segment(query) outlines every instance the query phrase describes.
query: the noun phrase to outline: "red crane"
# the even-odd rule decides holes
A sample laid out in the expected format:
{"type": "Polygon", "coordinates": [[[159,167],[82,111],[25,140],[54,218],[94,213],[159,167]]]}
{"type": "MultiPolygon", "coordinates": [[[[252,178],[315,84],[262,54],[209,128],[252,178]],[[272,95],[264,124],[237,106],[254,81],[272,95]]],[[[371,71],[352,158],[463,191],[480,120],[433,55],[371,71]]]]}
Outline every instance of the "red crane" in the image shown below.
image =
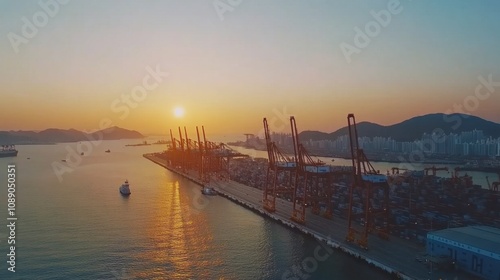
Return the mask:
{"type": "Polygon", "coordinates": [[[331,200],[332,192],[331,182],[333,173],[331,168],[321,161],[314,161],[305,148],[299,141],[298,132],[295,119],[292,115],[290,120],[296,165],[295,180],[293,191],[293,208],[291,220],[301,224],[305,223],[305,210],[308,203],[311,205],[313,214],[319,215],[321,211],[320,204],[324,203],[326,207],[325,216],[331,219],[332,215],[332,209],[331,200]]]}
{"type": "Polygon", "coordinates": [[[473,183],[472,181],[472,177],[466,174],[463,176],[459,176],[460,168],[455,166],[453,175],[452,177],[455,184],[458,184],[462,182],[468,187],[471,187],[473,183]]]}
{"type": "Polygon", "coordinates": [[[429,176],[429,171],[432,171],[432,176],[436,176],[436,172],[439,171],[443,170],[444,171],[448,171],[448,168],[446,167],[437,167],[434,166],[430,167],[424,168],[425,174],[427,176],[429,176]]]}
{"type": "Polygon", "coordinates": [[[184,171],[186,170],[185,157],[185,142],[182,136],[181,128],[179,127],[178,127],[180,147],[179,158],[180,168],[181,166],[182,171],[184,171]]]}
{"type": "Polygon", "coordinates": [[[488,176],[486,176],[486,178],[489,190],[495,191],[499,191],[498,190],[500,186],[500,172],[498,172],[498,181],[493,182],[490,184],[488,176]]]}
{"type": "Polygon", "coordinates": [[[403,170],[409,170],[405,168],[392,167],[392,169],[391,167],[392,173],[393,175],[400,174],[400,171],[403,170]]]}
{"type": "Polygon", "coordinates": [[[194,146],[192,141],[188,136],[186,127],[184,126],[185,146],[185,157],[186,169],[193,169],[196,164],[196,161],[194,153],[194,146]]]}
{"type": "Polygon", "coordinates": [[[204,142],[201,142],[199,130],[198,126],[196,126],[197,137],[198,153],[198,169],[199,179],[204,183],[208,182],[207,181],[207,178],[205,176],[204,165],[204,153],[205,153],[204,149],[205,147],[204,142]]]}
{"type": "Polygon", "coordinates": [[[173,167],[180,169],[185,172],[192,171],[197,171],[201,182],[208,183],[212,175],[219,175],[219,178],[226,174],[229,178],[229,164],[230,158],[239,157],[249,157],[235,151],[223,143],[218,144],[207,140],[204,128],[202,125],[203,141],[201,140],[199,128],[196,126],[197,138],[198,141],[193,141],[189,138],[186,127],[184,127],[184,139],[180,127],[178,128],[180,141],[174,138],[171,129],[170,132],[171,142],[170,147],[165,153],[165,157],[173,167]]]}
{"type": "Polygon", "coordinates": [[[172,132],[171,128],[170,130],[170,134],[171,140],[170,147],[166,154],[167,154],[167,158],[169,159],[170,164],[174,166],[176,168],[180,167],[181,163],[181,152],[179,149],[180,145],[181,147],[180,141],[174,138],[172,132]]]}
{"type": "Polygon", "coordinates": [[[296,163],[279,151],[277,145],[273,142],[271,140],[268,123],[265,117],[263,121],[269,162],[267,171],[266,180],[263,190],[263,208],[269,212],[276,212],[276,197],[284,194],[289,196],[292,192],[291,184],[292,176],[295,172],[296,167],[296,163]],[[280,180],[277,179],[281,176],[280,180]]]}
{"type": "Polygon", "coordinates": [[[368,249],[368,234],[376,231],[381,238],[388,239],[389,235],[388,225],[389,187],[386,176],[378,173],[370,163],[363,150],[359,146],[358,135],[355,118],[353,114],[349,114],[347,118],[348,122],[349,136],[353,170],[352,177],[352,184],[349,190],[348,233],[346,239],[349,242],[355,242],[364,249],[368,249]],[[378,197],[378,200],[383,200],[380,204],[374,199],[373,195],[374,191],[381,189],[383,193],[382,198],[378,197]],[[360,230],[358,226],[355,227],[354,222],[358,222],[361,226],[360,230]],[[353,200],[355,195],[359,202],[353,200]]]}

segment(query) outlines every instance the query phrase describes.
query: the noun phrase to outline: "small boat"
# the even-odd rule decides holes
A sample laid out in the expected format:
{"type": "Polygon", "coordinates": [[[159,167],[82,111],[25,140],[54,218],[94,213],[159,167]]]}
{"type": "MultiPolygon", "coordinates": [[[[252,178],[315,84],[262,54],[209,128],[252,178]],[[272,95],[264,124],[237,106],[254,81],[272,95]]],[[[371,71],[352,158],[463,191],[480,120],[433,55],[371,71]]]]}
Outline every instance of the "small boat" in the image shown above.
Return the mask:
{"type": "Polygon", "coordinates": [[[127,196],[131,194],[128,181],[127,179],[120,187],[119,190],[122,195],[127,196]]]}
{"type": "Polygon", "coordinates": [[[204,186],[202,190],[201,191],[202,194],[206,195],[210,195],[212,196],[217,195],[217,191],[212,187],[204,186]]]}
{"type": "Polygon", "coordinates": [[[109,153],[110,153],[110,150],[108,149],[104,152],[109,153]]]}

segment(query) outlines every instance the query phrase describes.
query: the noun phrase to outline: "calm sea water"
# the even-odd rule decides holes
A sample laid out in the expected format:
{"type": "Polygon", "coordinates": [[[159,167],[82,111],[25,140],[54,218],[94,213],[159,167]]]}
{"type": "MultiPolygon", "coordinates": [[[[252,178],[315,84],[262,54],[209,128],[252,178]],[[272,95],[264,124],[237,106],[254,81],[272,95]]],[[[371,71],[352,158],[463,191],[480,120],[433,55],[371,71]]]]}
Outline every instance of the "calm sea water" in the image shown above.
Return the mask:
{"type": "Polygon", "coordinates": [[[86,152],[72,172],[64,173],[60,182],[53,170],[52,163],[62,164],[70,149],[76,149],[77,143],[37,146],[18,146],[18,158],[0,158],[0,218],[0,264],[0,279],[306,279],[370,279],[387,279],[388,275],[335,250],[323,260],[327,251],[316,241],[260,216],[221,197],[201,197],[198,186],[143,158],[141,154],[163,150],[163,146],[124,147],[134,141],[105,141],[86,152]],[[7,219],[7,164],[16,164],[16,261],[15,274],[7,270],[8,238],[7,219]],[[132,194],[129,198],[122,197],[117,189],[126,178],[130,181],[132,194]],[[321,253],[321,259],[315,259],[315,252],[321,253]],[[306,269],[299,268],[304,262],[306,269]]]}

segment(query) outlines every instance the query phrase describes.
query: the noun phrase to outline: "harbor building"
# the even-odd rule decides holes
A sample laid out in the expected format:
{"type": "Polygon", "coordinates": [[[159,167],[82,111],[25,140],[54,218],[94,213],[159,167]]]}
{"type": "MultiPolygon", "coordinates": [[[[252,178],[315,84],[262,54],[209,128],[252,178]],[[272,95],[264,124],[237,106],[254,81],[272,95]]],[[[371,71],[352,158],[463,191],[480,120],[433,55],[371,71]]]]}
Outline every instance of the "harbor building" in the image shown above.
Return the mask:
{"type": "Polygon", "coordinates": [[[430,257],[431,261],[437,260],[441,260],[441,263],[446,262],[453,264],[460,269],[480,277],[483,279],[494,280],[500,279],[500,229],[487,226],[468,226],[470,227],[450,228],[427,233],[427,253],[430,257]]]}

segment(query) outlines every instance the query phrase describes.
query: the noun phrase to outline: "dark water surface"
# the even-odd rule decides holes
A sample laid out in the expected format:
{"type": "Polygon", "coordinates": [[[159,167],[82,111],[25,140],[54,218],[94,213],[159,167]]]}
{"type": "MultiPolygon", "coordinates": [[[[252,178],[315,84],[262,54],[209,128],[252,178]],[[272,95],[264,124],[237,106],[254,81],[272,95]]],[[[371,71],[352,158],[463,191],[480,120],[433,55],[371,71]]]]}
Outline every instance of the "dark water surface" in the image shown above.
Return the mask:
{"type": "Polygon", "coordinates": [[[18,158],[0,158],[0,210],[4,226],[0,226],[0,279],[373,279],[388,279],[388,275],[340,252],[329,252],[316,241],[262,217],[221,197],[201,197],[199,186],[170,172],[142,157],[143,153],[159,151],[165,148],[158,145],[135,147],[124,147],[134,141],[105,141],[84,151],[85,155],[73,154],[69,161],[79,163],[72,167],[63,162],[71,149],[76,150],[78,143],[50,145],[18,146],[18,158]],[[7,164],[16,164],[16,254],[15,273],[9,272],[7,262],[9,253],[7,219],[7,164]],[[117,189],[126,178],[130,181],[132,194],[127,199],[121,196],[117,189]],[[53,165],[66,168],[60,182],[54,171],[53,165]]]}

